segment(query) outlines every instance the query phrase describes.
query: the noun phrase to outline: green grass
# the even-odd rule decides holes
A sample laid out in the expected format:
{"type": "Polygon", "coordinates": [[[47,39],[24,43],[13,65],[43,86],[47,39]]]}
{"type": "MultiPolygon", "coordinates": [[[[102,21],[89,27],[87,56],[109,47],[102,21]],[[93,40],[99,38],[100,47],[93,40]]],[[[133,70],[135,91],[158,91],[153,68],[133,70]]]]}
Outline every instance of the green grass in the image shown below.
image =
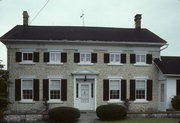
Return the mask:
{"type": "Polygon", "coordinates": [[[179,119],[177,118],[129,118],[124,120],[118,121],[103,121],[91,122],[94,123],[180,123],[180,117],[179,119]]]}

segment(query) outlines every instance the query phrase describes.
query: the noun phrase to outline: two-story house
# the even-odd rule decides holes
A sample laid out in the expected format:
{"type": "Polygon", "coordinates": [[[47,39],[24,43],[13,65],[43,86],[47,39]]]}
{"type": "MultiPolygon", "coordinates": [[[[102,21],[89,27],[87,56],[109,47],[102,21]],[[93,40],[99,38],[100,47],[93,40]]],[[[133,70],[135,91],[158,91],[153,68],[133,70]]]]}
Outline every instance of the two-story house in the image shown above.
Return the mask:
{"type": "Polygon", "coordinates": [[[150,109],[158,110],[159,94],[158,84],[159,72],[152,61],[152,59],[160,57],[160,48],[167,43],[162,39],[147,29],[141,28],[141,15],[139,14],[135,16],[135,28],[120,28],[98,27],[94,27],[62,26],[34,26],[28,25],[28,16],[27,12],[23,12],[24,18],[23,25],[18,25],[2,36],[0,40],[6,45],[8,54],[8,68],[10,76],[10,80],[12,83],[9,90],[10,102],[11,100],[10,110],[19,111],[41,110],[45,99],[50,106],[50,108],[58,106],[68,106],[77,108],[81,110],[95,110],[99,105],[114,103],[119,104],[123,104],[124,100],[130,99],[130,111],[146,111],[150,109]]]}

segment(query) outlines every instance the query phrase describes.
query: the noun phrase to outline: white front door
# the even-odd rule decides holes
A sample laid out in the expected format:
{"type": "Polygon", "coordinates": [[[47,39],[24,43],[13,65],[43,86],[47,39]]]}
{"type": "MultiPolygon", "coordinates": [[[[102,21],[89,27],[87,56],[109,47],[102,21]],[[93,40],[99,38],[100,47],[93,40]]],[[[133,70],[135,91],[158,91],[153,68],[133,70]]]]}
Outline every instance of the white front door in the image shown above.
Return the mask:
{"type": "Polygon", "coordinates": [[[76,83],[76,92],[75,107],[78,108],[80,110],[93,110],[94,108],[94,82],[92,80],[88,80],[84,82],[85,81],[79,80],[76,83]]]}

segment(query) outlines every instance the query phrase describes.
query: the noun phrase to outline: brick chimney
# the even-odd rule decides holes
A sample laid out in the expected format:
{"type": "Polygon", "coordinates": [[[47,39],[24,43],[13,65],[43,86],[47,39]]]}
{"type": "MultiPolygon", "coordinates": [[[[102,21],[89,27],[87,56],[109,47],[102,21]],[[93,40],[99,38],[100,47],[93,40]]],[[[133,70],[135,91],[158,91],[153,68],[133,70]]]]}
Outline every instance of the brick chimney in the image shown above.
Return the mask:
{"type": "Polygon", "coordinates": [[[28,22],[29,20],[29,16],[27,11],[23,11],[23,24],[24,26],[28,26],[29,22],[28,22]]]}
{"type": "Polygon", "coordinates": [[[135,29],[141,29],[141,17],[142,19],[141,14],[136,14],[134,18],[135,24],[135,29]]]}

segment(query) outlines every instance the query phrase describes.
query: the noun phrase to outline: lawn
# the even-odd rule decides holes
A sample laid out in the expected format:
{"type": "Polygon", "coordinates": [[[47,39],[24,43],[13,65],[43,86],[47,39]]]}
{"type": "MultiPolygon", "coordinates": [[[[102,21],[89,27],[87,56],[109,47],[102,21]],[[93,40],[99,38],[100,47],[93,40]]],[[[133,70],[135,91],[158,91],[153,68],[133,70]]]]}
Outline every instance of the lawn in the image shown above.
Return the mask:
{"type": "Polygon", "coordinates": [[[180,123],[180,117],[179,119],[177,118],[130,118],[120,121],[103,121],[91,122],[94,123],[180,123]]]}

